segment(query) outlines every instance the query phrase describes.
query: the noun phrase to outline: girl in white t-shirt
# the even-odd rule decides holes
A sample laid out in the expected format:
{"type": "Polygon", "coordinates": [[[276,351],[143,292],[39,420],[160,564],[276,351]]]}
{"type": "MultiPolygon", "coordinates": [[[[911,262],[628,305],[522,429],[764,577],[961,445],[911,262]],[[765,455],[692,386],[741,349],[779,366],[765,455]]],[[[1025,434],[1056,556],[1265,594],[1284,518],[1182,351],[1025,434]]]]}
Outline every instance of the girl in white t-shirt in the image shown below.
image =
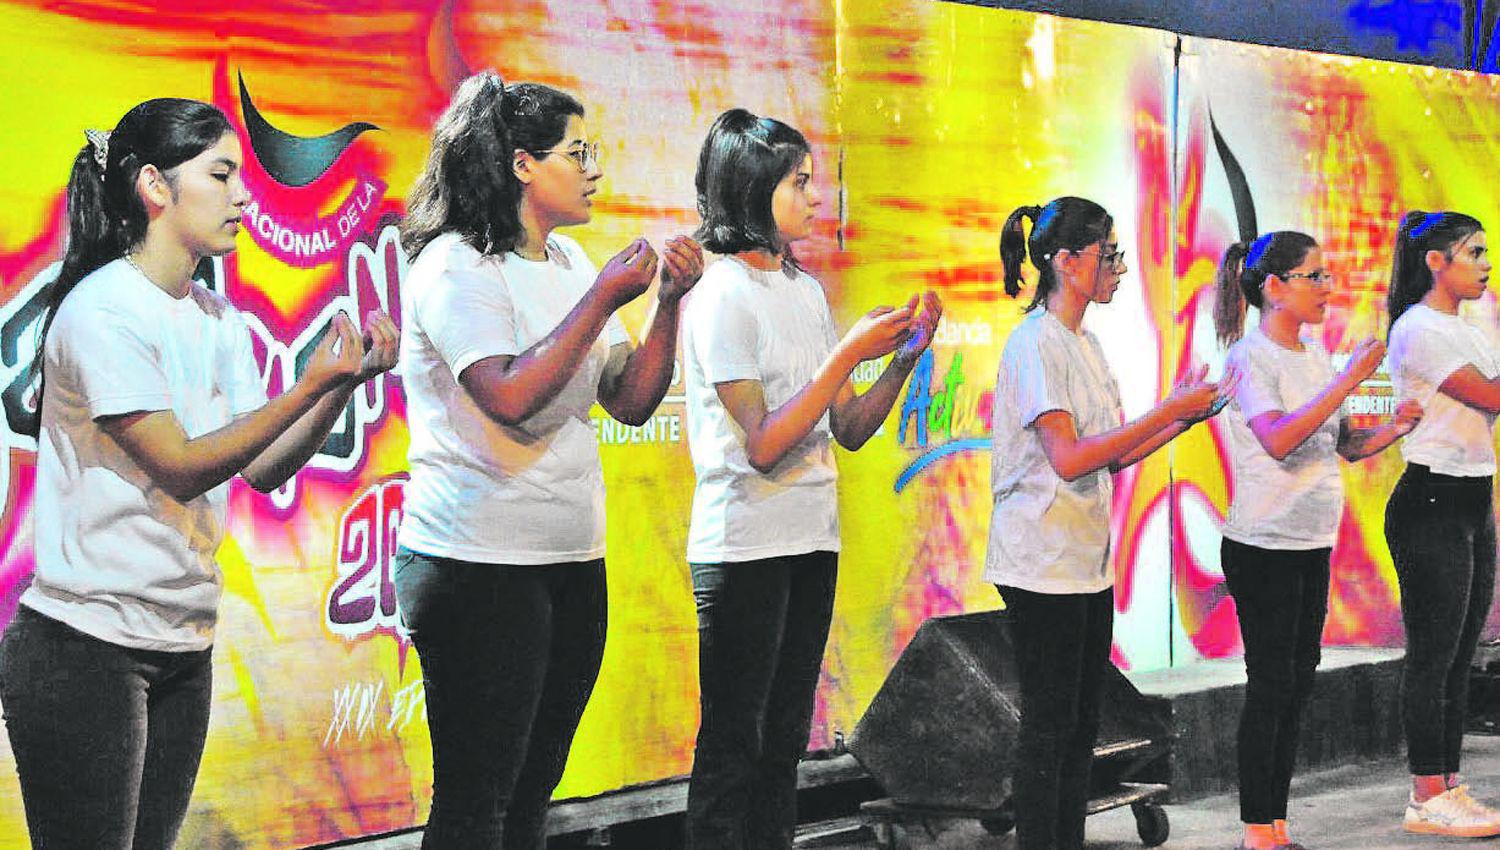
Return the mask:
{"type": "Polygon", "coordinates": [[[214,629],[222,579],[214,558],[223,537],[230,478],[237,474],[263,493],[279,487],[323,444],[359,383],[393,366],[399,335],[387,316],[373,312],[367,320],[368,349],[348,317],[340,314],[292,388],[267,402],[246,323],[228,302],[193,279],[201,260],[233,251],[242,209],[249,197],[241,177],[242,149],[223,112],[207,103],[157,98],[132,107],[109,133],[92,131],[74,161],[67,191],[69,240],[59,273],[45,293],[46,316],[37,352],[41,383],[35,496],[35,575],[0,643],[0,691],[32,843],[36,848],[171,847],[184,820],[209,724],[214,629]]]}
{"type": "Polygon", "coordinates": [[[1323,323],[1333,282],[1316,241],[1302,233],[1281,230],[1227,248],[1217,281],[1214,317],[1219,342],[1231,345],[1225,366],[1241,375],[1226,420],[1234,493],[1224,527],[1220,562],[1235,603],[1243,641],[1248,684],[1237,735],[1241,818],[1245,826],[1240,850],[1295,848],[1287,831],[1287,801],[1295,760],[1301,712],[1313,688],[1327,606],[1331,553],[1343,511],[1343,488],[1337,457],[1355,460],[1379,452],[1410,430],[1422,415],[1415,400],[1401,403],[1392,422],[1370,429],[1353,428],[1343,411],[1343,400],[1380,365],[1386,348],[1374,337],[1356,345],[1345,369],[1335,374],[1329,354],[1315,335],[1303,336],[1304,326],[1323,323]],[[1243,331],[1247,303],[1260,311],[1258,325],[1243,331]]]}
{"type": "Polygon", "coordinates": [[[695,178],[704,247],[725,256],[708,270],[686,309],[683,340],[689,438],[697,478],[688,548],[700,635],[701,720],[689,790],[686,831],[690,850],[790,850],[796,823],[796,768],[808,742],[815,692],[831,620],[840,543],[833,440],[851,451],[863,445],[887,416],[916,360],[930,343],[942,306],[930,291],[919,316],[917,296],[899,309],[876,308],[840,339],[821,286],[791,256],[791,244],[810,235],[820,200],[813,186],[811,148],[801,133],[781,122],[734,108],[717,118],[703,145],[695,178]],[[857,396],[848,378],[858,363],[890,353],[900,349],[875,385],[857,396]]]}
{"type": "Polygon", "coordinates": [[[395,581],[402,616],[422,665],[434,761],[434,797],[423,848],[476,847],[539,850],[545,846],[548,802],[564,771],[572,740],[599,672],[606,632],[604,484],[590,410],[596,400],[615,419],[639,425],[655,411],[673,376],[679,301],[702,273],[701,252],[691,238],[669,239],[647,338],[634,349],[614,312],[649,289],[657,273],[657,254],[639,238],[597,272],[578,244],[554,229],[588,222],[601,173],[597,142],[588,139],[582,104],[566,93],[535,83],[507,84],[488,71],[464,81],[434,128],[431,155],[410,196],[402,243],[414,260],[403,283],[403,372],[411,440],[395,581]]]}
{"type": "Polygon", "coordinates": [[[1492,328],[1482,328],[1459,315],[1460,304],[1485,296],[1491,266],[1482,224],[1471,216],[1454,212],[1411,212],[1400,222],[1388,298],[1392,324],[1389,339],[1390,370],[1398,399],[1415,399],[1427,412],[1400,447],[1408,465],[1392,493],[1385,513],[1385,532],[1399,582],[1407,645],[1403,682],[1403,715],[1413,787],[1403,822],[1407,831],[1472,837],[1500,834],[1500,812],[1476,802],[1458,777],[1466,716],[1469,670],[1493,598],[1496,564],[1496,541],[1491,482],[1496,470],[1492,428],[1500,405],[1500,357],[1492,328]]]}
{"type": "Polygon", "coordinates": [[[1124,424],[1118,389],[1097,339],[1081,325],[1089,304],[1110,302],[1126,268],[1108,212],[1083,198],[1061,197],[1042,207],[1020,207],[1009,216],[999,241],[1006,293],[1018,295],[1028,251],[1039,276],[1027,316],[1008,338],[999,369],[993,407],[993,510],[984,580],[995,583],[1007,606],[1015,645],[1021,705],[1014,798],[1018,846],[1024,850],[1076,850],[1082,846],[1092,750],[1097,733],[1102,684],[1112,645],[1113,603],[1110,540],[1111,473],[1139,461],[1214,411],[1221,389],[1232,388],[1233,378],[1219,384],[1203,382],[1204,368],[1192,370],[1165,400],[1136,420],[1124,424]],[[1027,217],[1034,223],[1029,239],[1022,229],[1027,217]]]}

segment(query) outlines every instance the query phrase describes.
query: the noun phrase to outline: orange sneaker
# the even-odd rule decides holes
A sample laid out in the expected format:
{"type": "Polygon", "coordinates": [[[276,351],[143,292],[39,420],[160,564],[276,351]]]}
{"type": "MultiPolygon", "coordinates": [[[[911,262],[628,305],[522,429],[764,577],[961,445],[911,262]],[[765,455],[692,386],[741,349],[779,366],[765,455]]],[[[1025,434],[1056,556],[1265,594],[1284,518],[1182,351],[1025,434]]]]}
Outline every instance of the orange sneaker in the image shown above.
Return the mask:
{"type": "Polygon", "coordinates": [[[1420,803],[1409,797],[1402,828],[1411,833],[1479,838],[1500,835],[1500,819],[1496,811],[1480,804],[1468,796],[1466,786],[1459,786],[1420,803]]]}

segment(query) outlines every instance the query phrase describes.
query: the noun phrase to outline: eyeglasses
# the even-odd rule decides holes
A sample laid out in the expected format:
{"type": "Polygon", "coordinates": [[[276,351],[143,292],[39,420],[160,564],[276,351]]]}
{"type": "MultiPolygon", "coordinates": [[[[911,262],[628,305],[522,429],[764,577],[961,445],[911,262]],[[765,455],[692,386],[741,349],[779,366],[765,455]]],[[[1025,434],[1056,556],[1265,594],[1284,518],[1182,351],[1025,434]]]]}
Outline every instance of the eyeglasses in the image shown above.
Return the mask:
{"type": "Polygon", "coordinates": [[[1321,270],[1314,272],[1290,272],[1281,276],[1284,280],[1289,281],[1296,279],[1307,279],[1310,285],[1316,288],[1331,289],[1336,276],[1329,272],[1321,270]]]}
{"type": "Polygon", "coordinates": [[[568,157],[582,173],[587,173],[597,167],[600,163],[600,143],[596,141],[575,147],[556,149],[558,148],[533,151],[532,154],[546,154],[557,153],[568,157]]]}
{"type": "Polygon", "coordinates": [[[1118,250],[1111,252],[1078,250],[1071,252],[1077,254],[1092,254],[1097,255],[1101,263],[1112,265],[1124,265],[1126,256],[1126,250],[1118,250]]]}

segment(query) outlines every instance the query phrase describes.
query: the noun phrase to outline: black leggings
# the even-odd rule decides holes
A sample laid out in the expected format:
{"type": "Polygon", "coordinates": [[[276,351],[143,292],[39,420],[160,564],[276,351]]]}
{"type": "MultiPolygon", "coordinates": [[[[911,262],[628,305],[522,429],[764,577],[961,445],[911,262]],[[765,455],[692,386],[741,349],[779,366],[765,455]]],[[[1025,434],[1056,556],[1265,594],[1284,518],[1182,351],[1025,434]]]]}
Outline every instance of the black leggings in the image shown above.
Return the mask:
{"type": "Polygon", "coordinates": [[[1385,533],[1399,581],[1407,646],[1402,693],[1409,768],[1413,775],[1434,775],[1458,772],[1467,708],[1469,669],[1492,603],[1496,570],[1496,533],[1490,479],[1447,476],[1431,472],[1427,467],[1410,463],[1392,493],[1385,512],[1385,533]]]}
{"type": "Polygon", "coordinates": [[[603,560],[540,566],[481,564],[417,554],[403,549],[397,555],[395,582],[402,615],[421,663],[434,761],[433,802],[422,844],[424,850],[539,850],[545,847],[548,804],[564,770],[574,734],[598,676],[605,642],[608,603],[603,560]]]}
{"type": "Polygon", "coordinates": [[[1247,677],[1246,696],[1238,728],[1238,767],[1241,819],[1247,824],[1267,824],[1286,817],[1290,784],[1295,763],[1302,712],[1313,690],[1327,608],[1331,549],[1297,550],[1265,549],[1224,538],[1221,548],[1221,562],[1230,592],[1235,601],[1242,636],[1247,677]]]}
{"type": "Polygon", "coordinates": [[[14,756],[32,845],[39,850],[160,850],[172,847],[187,811],[205,741],[210,710],[212,670],[211,651],[169,652],[129,649],[88,635],[24,607],[19,607],[0,644],[0,699],[14,756]]]}
{"type": "Polygon", "coordinates": [[[827,551],[744,562],[691,565],[700,641],[701,723],[696,743],[686,814],[688,850],[791,850],[797,820],[796,791],[798,762],[806,751],[819,676],[832,615],[837,573],[838,553],[827,551]]]}
{"type": "Polygon", "coordinates": [[[1019,850],[1078,850],[1082,847],[1094,744],[1097,737],[1102,691],[1111,649],[1114,608],[1112,588],[1092,594],[1042,594],[1007,586],[997,586],[1005,601],[1012,627],[1021,700],[1021,713],[1013,797],[1019,850]]]}

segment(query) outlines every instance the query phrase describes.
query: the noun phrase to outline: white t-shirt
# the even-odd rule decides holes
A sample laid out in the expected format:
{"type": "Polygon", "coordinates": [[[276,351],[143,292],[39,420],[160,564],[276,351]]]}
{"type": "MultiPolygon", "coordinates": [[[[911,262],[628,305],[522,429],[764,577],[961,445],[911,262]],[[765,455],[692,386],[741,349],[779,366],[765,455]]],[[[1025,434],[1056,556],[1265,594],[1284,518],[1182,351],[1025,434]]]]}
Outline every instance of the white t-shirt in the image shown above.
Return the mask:
{"type": "Polygon", "coordinates": [[[1472,365],[1488,380],[1500,375],[1500,352],[1491,336],[1462,317],[1439,312],[1421,303],[1408,308],[1397,320],[1390,331],[1388,357],[1397,400],[1417,399],[1425,411],[1422,419],[1404,439],[1401,453],[1408,462],[1427,466],[1435,473],[1455,476],[1490,477],[1497,471],[1492,431],[1496,416],[1471,407],[1439,391],[1446,379],[1465,365],[1472,365]]]}
{"type": "Polygon", "coordinates": [[[688,299],[683,318],[683,343],[689,444],[697,476],[686,557],[693,563],[735,562],[840,549],[835,466],[827,414],[767,475],[754,470],[748,460],[744,433],[724,408],[714,387],[717,383],[750,379],[762,383],[767,411],[775,411],[810,383],[837,343],[838,336],[824,292],[817,280],[800,271],[792,275],[753,269],[734,258],[722,258],[708,268],[688,299]]]}
{"type": "Polygon", "coordinates": [[[222,582],[214,557],[224,534],[228,483],[183,503],[168,494],[97,424],[99,418],[142,411],[172,411],[189,438],[200,437],[265,404],[265,393],[244,319],[225,300],[194,283],[189,296],[174,299],[121,258],[86,276],[62,302],[44,346],[45,392],[38,449],[35,500],[35,578],[19,603],[96,638],[131,648],[165,651],[196,651],[211,647],[222,582]]]}
{"type": "Polygon", "coordinates": [[[1085,330],[1076,334],[1040,307],[1029,313],[1008,339],[1001,359],[993,405],[992,488],[994,499],[984,580],[1040,593],[1069,594],[1094,593],[1113,586],[1113,574],[1109,564],[1112,475],[1107,466],[1067,483],[1051,467],[1033,424],[1044,412],[1061,411],[1071,414],[1079,437],[1094,436],[1122,425],[1121,397],[1096,336],[1085,330]]]}
{"type": "Polygon", "coordinates": [[[543,407],[519,426],[505,426],[486,416],[456,378],[468,367],[486,357],[519,355],[555,329],[595,282],[596,270],[576,241],[554,233],[549,239],[547,261],[531,261],[512,253],[485,256],[453,232],[434,238],[413,261],[402,287],[403,330],[399,366],[407,402],[410,478],[406,486],[398,544],[425,554],[484,563],[535,565],[591,560],[605,555],[605,492],[595,432],[589,417],[611,345],[629,343],[623,325],[613,316],[571,380],[543,407]]]}
{"type": "Polygon", "coordinates": [[[1242,376],[1226,416],[1233,482],[1233,496],[1222,536],[1265,549],[1304,550],[1333,547],[1343,510],[1343,490],[1336,449],[1345,410],[1341,407],[1281,462],[1269,455],[1248,426],[1249,421],[1269,411],[1293,412],[1303,406],[1331,383],[1335,374],[1329,354],[1316,339],[1304,339],[1302,352],[1283,348],[1254,326],[1229,351],[1225,368],[1236,368],[1242,376]]]}

